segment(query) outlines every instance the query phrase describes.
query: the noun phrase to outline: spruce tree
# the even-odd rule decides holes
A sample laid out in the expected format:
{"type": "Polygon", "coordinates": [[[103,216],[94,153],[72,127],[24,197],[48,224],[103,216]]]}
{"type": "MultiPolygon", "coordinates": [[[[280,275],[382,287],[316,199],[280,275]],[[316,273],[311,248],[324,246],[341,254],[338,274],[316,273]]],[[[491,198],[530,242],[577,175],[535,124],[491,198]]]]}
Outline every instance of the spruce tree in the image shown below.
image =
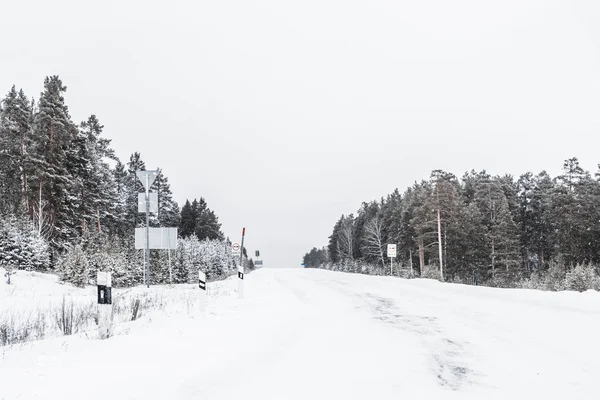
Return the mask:
{"type": "Polygon", "coordinates": [[[44,220],[49,221],[48,236],[54,248],[60,250],[64,250],[67,243],[75,238],[76,214],[76,196],[73,190],[73,180],[67,167],[70,146],[77,134],[77,129],[72,122],[63,96],[67,89],[57,75],[45,78],[44,91],[41,93],[37,111],[34,118],[33,135],[34,144],[32,149],[35,171],[30,187],[30,202],[38,212],[38,220],[44,220]]]}
{"type": "Polygon", "coordinates": [[[32,110],[29,101],[21,89],[18,93],[14,85],[7,95],[0,103],[0,191],[2,195],[0,199],[0,213],[5,212],[20,213],[28,211],[27,197],[28,185],[28,177],[31,172],[32,162],[30,153],[32,144],[31,119],[32,110]]]}

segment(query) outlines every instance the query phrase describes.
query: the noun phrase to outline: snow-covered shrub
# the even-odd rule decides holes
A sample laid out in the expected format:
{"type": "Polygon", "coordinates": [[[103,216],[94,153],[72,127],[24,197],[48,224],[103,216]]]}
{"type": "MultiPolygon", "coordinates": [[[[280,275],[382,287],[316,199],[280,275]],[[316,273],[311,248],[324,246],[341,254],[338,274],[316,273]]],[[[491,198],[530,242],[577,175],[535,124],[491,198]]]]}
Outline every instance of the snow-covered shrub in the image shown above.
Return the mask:
{"type": "Polygon", "coordinates": [[[555,291],[560,291],[565,289],[565,285],[566,271],[561,259],[553,260],[550,262],[548,271],[545,274],[545,282],[546,290],[555,291]]]}
{"type": "Polygon", "coordinates": [[[600,289],[599,284],[600,284],[598,276],[596,275],[594,266],[590,264],[585,265],[583,264],[579,264],[570,271],[566,273],[565,282],[565,288],[568,290],[573,290],[581,292],[591,289],[598,290],[600,289]]]}
{"type": "Polygon", "coordinates": [[[517,284],[517,287],[524,289],[543,290],[547,290],[547,286],[545,280],[541,277],[539,273],[533,273],[529,278],[520,280],[517,284]]]}
{"type": "Polygon", "coordinates": [[[46,319],[44,314],[37,312],[38,313],[21,314],[14,314],[4,313],[0,318],[0,346],[3,346],[21,343],[32,340],[42,339],[47,329],[46,319]]]}
{"type": "Polygon", "coordinates": [[[89,283],[90,280],[88,271],[89,263],[81,245],[77,245],[74,247],[69,249],[60,261],[59,264],[59,269],[61,280],[72,283],[74,286],[82,287],[89,283]]]}
{"type": "Polygon", "coordinates": [[[123,245],[120,239],[101,232],[88,232],[84,237],[82,245],[85,255],[88,261],[88,268],[89,282],[95,282],[98,271],[103,271],[111,273],[113,287],[128,287],[142,283],[141,280],[143,273],[143,257],[140,256],[143,252],[130,248],[126,248],[129,244],[123,245]]]}
{"type": "Polygon", "coordinates": [[[236,269],[236,261],[232,256],[230,248],[225,241],[217,240],[208,240],[200,241],[193,235],[190,237],[179,240],[177,251],[174,256],[173,267],[173,280],[177,283],[196,283],[198,278],[198,271],[201,270],[205,272],[209,281],[211,281],[223,279],[235,273],[236,269]]]}
{"type": "Polygon", "coordinates": [[[50,256],[49,247],[44,238],[40,236],[29,221],[17,218],[13,215],[9,215],[4,217],[0,218],[0,265],[7,269],[19,269],[39,271],[47,271],[50,265],[50,256]]]}
{"type": "Polygon", "coordinates": [[[421,278],[430,279],[440,280],[441,279],[441,275],[439,269],[439,267],[435,265],[431,266],[427,265],[429,266],[424,266],[421,274],[421,278]]]}

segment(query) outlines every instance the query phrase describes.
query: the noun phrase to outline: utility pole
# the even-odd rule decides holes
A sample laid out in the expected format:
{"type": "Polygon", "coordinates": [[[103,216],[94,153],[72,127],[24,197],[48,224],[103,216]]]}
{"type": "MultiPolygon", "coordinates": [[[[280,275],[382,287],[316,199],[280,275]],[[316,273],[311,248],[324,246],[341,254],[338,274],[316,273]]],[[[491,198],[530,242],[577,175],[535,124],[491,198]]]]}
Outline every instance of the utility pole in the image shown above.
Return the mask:
{"type": "Polygon", "coordinates": [[[145,186],[146,192],[146,247],[145,251],[146,257],[145,256],[146,268],[146,283],[148,289],[150,285],[150,251],[149,228],[149,220],[150,208],[149,191],[150,185],[149,180],[149,176],[150,175],[146,174],[146,182],[145,186]]]}
{"type": "Polygon", "coordinates": [[[440,211],[439,190],[438,186],[439,182],[438,180],[435,188],[436,192],[437,202],[437,210],[438,242],[439,257],[440,265],[440,273],[441,281],[444,281],[443,260],[442,240],[441,235],[441,218],[440,211]]]}

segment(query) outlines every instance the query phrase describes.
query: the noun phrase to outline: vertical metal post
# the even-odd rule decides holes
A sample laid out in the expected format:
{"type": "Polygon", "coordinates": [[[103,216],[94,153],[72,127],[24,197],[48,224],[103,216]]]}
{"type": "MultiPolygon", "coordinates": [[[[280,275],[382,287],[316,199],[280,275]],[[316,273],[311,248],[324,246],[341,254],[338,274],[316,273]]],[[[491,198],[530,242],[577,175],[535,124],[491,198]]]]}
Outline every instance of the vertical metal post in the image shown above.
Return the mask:
{"type": "Polygon", "coordinates": [[[240,254],[240,267],[244,268],[243,267],[243,255],[244,243],[245,231],[245,227],[244,227],[242,232],[242,236],[240,254]]]}
{"type": "Polygon", "coordinates": [[[242,238],[240,252],[240,259],[238,275],[238,296],[241,300],[244,297],[243,292],[243,283],[245,270],[243,264],[243,256],[244,244],[245,230],[245,226],[242,231],[242,238]]]}
{"type": "Polygon", "coordinates": [[[149,175],[146,175],[146,234],[146,255],[145,259],[146,265],[146,283],[148,289],[150,285],[150,258],[149,235],[149,216],[150,212],[149,193],[149,175]]]}
{"type": "Polygon", "coordinates": [[[392,277],[393,273],[393,257],[390,257],[390,274],[392,277]]]}
{"type": "Polygon", "coordinates": [[[172,279],[172,271],[171,256],[170,249],[171,251],[170,234],[171,230],[169,229],[167,229],[168,241],[168,253],[169,273],[169,278],[170,284],[173,284],[172,279]]]}

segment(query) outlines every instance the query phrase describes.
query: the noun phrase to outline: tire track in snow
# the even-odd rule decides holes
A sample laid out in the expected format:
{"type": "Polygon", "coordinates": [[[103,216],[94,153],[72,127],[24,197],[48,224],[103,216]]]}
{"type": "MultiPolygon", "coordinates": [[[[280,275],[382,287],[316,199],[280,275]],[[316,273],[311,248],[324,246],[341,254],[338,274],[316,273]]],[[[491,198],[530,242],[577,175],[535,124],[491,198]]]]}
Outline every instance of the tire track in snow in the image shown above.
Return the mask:
{"type": "Polygon", "coordinates": [[[464,386],[473,384],[474,372],[465,360],[466,350],[466,344],[449,338],[446,332],[441,329],[436,316],[417,315],[404,313],[395,305],[394,301],[371,293],[358,294],[369,306],[374,314],[373,318],[394,327],[417,335],[427,350],[431,352],[432,367],[440,385],[455,390],[459,390],[464,386]]]}

